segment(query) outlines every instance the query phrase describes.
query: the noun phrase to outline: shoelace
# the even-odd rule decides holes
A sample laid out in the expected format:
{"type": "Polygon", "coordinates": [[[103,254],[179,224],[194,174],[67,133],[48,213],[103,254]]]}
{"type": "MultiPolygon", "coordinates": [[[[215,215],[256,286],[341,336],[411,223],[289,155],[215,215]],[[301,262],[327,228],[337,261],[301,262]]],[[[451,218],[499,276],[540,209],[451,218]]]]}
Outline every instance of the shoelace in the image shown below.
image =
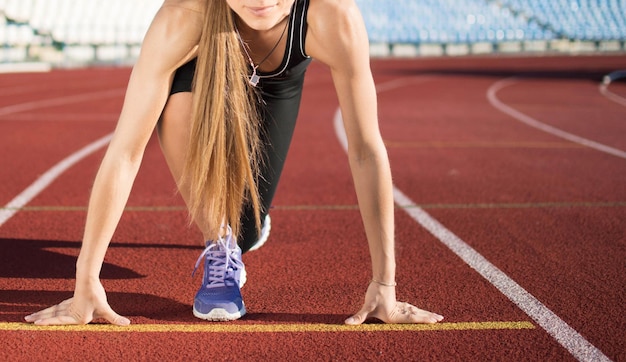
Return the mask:
{"type": "Polygon", "coordinates": [[[207,288],[225,286],[225,281],[228,271],[229,265],[233,264],[230,254],[230,251],[225,242],[224,239],[219,239],[217,242],[209,244],[200,255],[196,262],[192,276],[193,277],[205,255],[209,263],[205,264],[208,269],[206,272],[208,279],[207,288]]]}

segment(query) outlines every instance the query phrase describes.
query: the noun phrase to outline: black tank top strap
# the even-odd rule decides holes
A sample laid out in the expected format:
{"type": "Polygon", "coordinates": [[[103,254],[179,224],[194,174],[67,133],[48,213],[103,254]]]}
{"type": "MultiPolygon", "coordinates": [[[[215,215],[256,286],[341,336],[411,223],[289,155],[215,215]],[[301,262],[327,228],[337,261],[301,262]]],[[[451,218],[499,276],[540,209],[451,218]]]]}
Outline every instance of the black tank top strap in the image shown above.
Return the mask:
{"type": "Polygon", "coordinates": [[[261,79],[282,78],[289,74],[291,69],[298,66],[304,61],[310,59],[305,50],[305,43],[307,28],[307,24],[306,20],[309,2],[309,0],[296,0],[290,14],[286,48],[283,60],[280,65],[276,70],[268,72],[258,72],[261,79]]]}
{"type": "Polygon", "coordinates": [[[305,42],[307,30],[307,16],[308,10],[309,0],[296,0],[294,15],[295,19],[294,34],[294,38],[297,42],[297,46],[295,46],[292,52],[292,56],[297,63],[310,57],[306,54],[305,46],[305,42]]]}

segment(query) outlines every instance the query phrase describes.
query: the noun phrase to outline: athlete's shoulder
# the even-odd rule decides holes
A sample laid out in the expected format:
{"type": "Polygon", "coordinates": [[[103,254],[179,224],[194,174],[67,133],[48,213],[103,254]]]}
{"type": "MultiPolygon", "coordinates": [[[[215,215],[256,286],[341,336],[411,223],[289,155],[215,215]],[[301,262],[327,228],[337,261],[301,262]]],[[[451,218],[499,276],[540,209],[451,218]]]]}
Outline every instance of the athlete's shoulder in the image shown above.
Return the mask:
{"type": "Polygon", "coordinates": [[[339,56],[340,53],[350,52],[352,48],[362,45],[367,47],[367,36],[361,14],[355,0],[308,0],[310,3],[308,10],[307,21],[308,26],[307,35],[307,53],[313,57],[319,59],[328,53],[332,56],[339,56]]]}
{"type": "Polygon", "coordinates": [[[176,69],[195,55],[202,30],[204,16],[202,14],[204,8],[199,6],[204,1],[198,0],[165,0],[161,8],[155,16],[144,38],[138,64],[140,69],[156,69],[156,72],[164,72],[168,73],[176,69]]]}

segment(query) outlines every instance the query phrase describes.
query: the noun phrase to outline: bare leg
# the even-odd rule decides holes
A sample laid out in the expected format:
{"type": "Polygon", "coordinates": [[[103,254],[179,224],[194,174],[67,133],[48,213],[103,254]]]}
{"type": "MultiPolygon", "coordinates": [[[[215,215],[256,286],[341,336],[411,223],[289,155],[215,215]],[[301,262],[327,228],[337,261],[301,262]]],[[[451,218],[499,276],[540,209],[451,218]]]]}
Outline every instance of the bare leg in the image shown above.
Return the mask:
{"type": "MultiPolygon", "coordinates": [[[[189,135],[191,124],[192,102],[192,94],[189,92],[180,92],[170,96],[157,126],[157,129],[162,150],[171,173],[177,183],[179,191],[186,203],[188,203],[189,193],[188,185],[179,183],[183,170],[186,148],[189,142],[189,135]]],[[[205,241],[209,239],[207,231],[209,229],[204,220],[194,219],[203,234],[205,241]]]]}

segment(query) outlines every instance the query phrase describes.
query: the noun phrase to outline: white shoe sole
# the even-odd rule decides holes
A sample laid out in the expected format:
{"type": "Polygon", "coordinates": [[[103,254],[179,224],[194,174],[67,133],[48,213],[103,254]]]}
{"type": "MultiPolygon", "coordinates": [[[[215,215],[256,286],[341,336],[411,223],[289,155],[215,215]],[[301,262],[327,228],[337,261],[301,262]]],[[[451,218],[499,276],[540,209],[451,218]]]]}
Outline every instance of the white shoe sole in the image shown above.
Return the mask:
{"type": "Polygon", "coordinates": [[[231,321],[236,320],[240,318],[247,313],[244,305],[241,310],[235,313],[229,313],[224,309],[218,308],[211,310],[208,314],[203,314],[197,311],[194,306],[193,311],[193,315],[198,318],[209,321],[231,321]]]}
{"type": "Polygon", "coordinates": [[[261,234],[259,238],[255,244],[248,250],[250,251],[254,251],[258,249],[263,246],[268,239],[270,234],[271,228],[271,219],[269,215],[269,214],[265,217],[261,231],[261,234]]]}
{"type": "Polygon", "coordinates": [[[247,280],[247,273],[245,268],[243,268],[240,273],[239,286],[240,290],[243,287],[247,280]]]}

